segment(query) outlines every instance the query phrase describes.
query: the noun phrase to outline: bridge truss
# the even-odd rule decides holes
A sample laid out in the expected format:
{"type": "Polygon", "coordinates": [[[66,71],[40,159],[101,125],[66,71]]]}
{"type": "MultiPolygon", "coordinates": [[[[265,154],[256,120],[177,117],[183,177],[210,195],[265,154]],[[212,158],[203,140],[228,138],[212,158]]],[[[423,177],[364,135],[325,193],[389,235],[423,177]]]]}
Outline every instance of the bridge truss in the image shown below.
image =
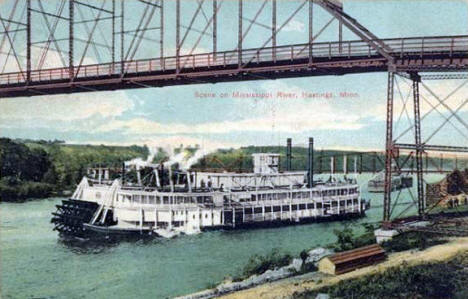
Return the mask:
{"type": "Polygon", "coordinates": [[[466,68],[468,36],[445,36],[380,39],[345,12],[337,1],[319,0],[300,0],[288,1],[266,0],[251,1],[203,0],[192,1],[136,0],[131,1],[67,0],[10,0],[1,4],[0,77],[0,97],[10,97],[163,86],[281,78],[386,71],[392,65],[415,71],[440,69],[461,70],[466,68]]]}
{"type": "MultiPolygon", "coordinates": [[[[457,169],[463,165],[458,165],[458,157],[452,154],[460,154],[465,157],[468,152],[468,123],[459,114],[468,103],[468,98],[464,98],[459,92],[468,84],[468,74],[445,72],[443,68],[439,69],[443,73],[425,75],[421,75],[418,70],[399,69],[394,67],[388,71],[387,102],[387,120],[386,143],[384,208],[383,221],[387,223],[392,220],[392,215],[400,197],[400,193],[396,194],[396,198],[392,198],[392,176],[394,172],[402,173],[405,163],[401,164],[398,159],[401,151],[409,152],[408,159],[412,158],[416,167],[415,172],[416,176],[417,192],[415,196],[411,193],[414,205],[410,205],[405,211],[399,213],[396,218],[400,217],[413,206],[417,206],[418,216],[425,218],[434,207],[428,207],[426,203],[425,188],[427,182],[424,178],[424,157],[426,161],[426,170],[429,163],[428,152],[444,153],[455,158],[452,169],[457,169]],[[410,125],[395,136],[394,115],[394,96],[396,92],[401,100],[401,109],[398,120],[399,122],[405,113],[410,125]],[[450,90],[446,90],[446,95],[442,96],[435,91],[428,82],[435,80],[455,81],[450,90]],[[440,122],[431,127],[423,139],[422,121],[435,112],[439,117],[440,122]],[[456,140],[455,145],[441,145],[432,143],[441,132],[448,133],[456,140]],[[448,100],[457,96],[462,97],[460,101],[454,107],[447,104],[448,100]],[[405,98],[402,91],[402,87],[398,84],[397,76],[402,83],[407,85],[409,92],[405,98]],[[404,143],[399,141],[411,132],[413,132],[412,141],[404,143]],[[423,101],[426,105],[426,110],[422,115],[421,108],[423,101]],[[425,94],[421,94],[420,85],[425,94]],[[450,132],[446,129],[450,125],[450,132]],[[411,116],[409,109],[413,112],[411,116]]],[[[431,164],[440,170],[444,167],[437,167],[432,160],[431,164]]]]}
{"type": "MultiPolygon", "coordinates": [[[[345,174],[362,173],[379,174],[385,171],[385,151],[371,151],[369,152],[344,152],[329,154],[325,154],[322,152],[317,152],[316,163],[314,169],[315,173],[324,174],[328,174],[332,172],[345,174]]],[[[461,153],[453,152],[447,153],[444,146],[444,152],[439,153],[425,150],[422,161],[424,174],[443,174],[450,173],[455,169],[463,169],[468,168],[468,156],[461,153]]],[[[402,144],[398,144],[399,148],[396,155],[395,154],[393,173],[398,174],[416,174],[417,170],[416,165],[416,158],[414,146],[407,150],[403,149],[402,144]]]]}

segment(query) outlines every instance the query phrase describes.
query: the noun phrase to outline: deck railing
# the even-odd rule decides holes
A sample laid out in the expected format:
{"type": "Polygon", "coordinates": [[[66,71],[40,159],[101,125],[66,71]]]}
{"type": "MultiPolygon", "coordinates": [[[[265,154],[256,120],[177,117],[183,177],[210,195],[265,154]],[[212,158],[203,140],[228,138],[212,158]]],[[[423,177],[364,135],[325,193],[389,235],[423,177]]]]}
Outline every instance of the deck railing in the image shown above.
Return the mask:
{"type": "MultiPolygon", "coordinates": [[[[76,66],[72,69],[68,67],[55,68],[38,70],[32,70],[30,76],[33,83],[46,81],[63,80],[86,78],[98,78],[136,74],[171,71],[179,72],[193,69],[232,66],[248,67],[263,62],[277,62],[294,61],[306,59],[333,58],[376,57],[380,54],[363,41],[354,41],[330,42],[313,43],[311,47],[307,44],[301,44],[278,46],[274,48],[270,47],[258,49],[244,49],[241,53],[242,60],[240,62],[237,50],[212,53],[186,55],[161,58],[135,60],[129,61],[76,66]]],[[[429,54],[448,54],[451,58],[453,54],[468,51],[468,35],[458,36],[417,37],[386,39],[381,40],[391,49],[391,56],[402,58],[407,55],[418,55],[422,57],[429,54]]],[[[27,72],[23,71],[0,74],[0,85],[26,83],[27,72]]]]}

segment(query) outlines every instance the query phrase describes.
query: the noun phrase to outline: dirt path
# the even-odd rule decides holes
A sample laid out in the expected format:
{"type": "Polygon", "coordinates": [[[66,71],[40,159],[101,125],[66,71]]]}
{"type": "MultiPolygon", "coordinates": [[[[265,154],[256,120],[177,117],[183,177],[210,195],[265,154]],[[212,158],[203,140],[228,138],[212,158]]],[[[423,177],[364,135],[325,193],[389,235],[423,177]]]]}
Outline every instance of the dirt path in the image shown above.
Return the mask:
{"type": "Polygon", "coordinates": [[[222,296],[221,298],[238,299],[250,298],[254,299],[261,298],[290,298],[294,292],[317,289],[326,286],[335,284],[342,280],[350,279],[369,274],[382,272],[386,269],[401,265],[405,263],[408,265],[415,265],[428,262],[435,262],[447,260],[464,251],[468,251],[468,238],[457,238],[448,243],[431,247],[423,251],[419,251],[413,250],[390,254],[387,260],[380,264],[360,269],[338,276],[312,275],[307,275],[300,277],[292,278],[258,286],[254,288],[248,289],[222,296]]]}

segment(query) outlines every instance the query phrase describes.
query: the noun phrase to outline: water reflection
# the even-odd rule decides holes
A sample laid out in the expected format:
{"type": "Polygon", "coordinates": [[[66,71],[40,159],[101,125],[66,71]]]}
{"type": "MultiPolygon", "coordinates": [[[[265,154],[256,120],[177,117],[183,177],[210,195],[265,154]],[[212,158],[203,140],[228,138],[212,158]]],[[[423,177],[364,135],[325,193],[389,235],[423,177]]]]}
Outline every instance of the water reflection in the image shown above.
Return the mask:
{"type": "Polygon", "coordinates": [[[161,239],[153,236],[135,235],[129,235],[127,236],[104,236],[88,238],[82,238],[61,236],[58,240],[58,244],[64,247],[77,254],[98,254],[107,252],[116,247],[122,243],[130,243],[144,246],[162,242],[161,239]]]}

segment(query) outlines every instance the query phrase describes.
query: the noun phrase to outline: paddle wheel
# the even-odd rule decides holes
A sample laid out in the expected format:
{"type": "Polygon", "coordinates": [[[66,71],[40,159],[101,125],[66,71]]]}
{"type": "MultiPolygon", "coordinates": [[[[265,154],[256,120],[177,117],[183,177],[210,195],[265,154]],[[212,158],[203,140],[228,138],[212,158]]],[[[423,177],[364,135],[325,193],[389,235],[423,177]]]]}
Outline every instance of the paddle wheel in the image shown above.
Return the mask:
{"type": "Polygon", "coordinates": [[[53,213],[53,217],[50,221],[55,225],[54,229],[65,235],[71,235],[79,237],[83,237],[86,233],[86,232],[83,226],[84,223],[89,223],[92,219],[96,212],[99,206],[97,203],[72,199],[63,200],[61,205],[56,205],[57,211],[53,213]]]}

